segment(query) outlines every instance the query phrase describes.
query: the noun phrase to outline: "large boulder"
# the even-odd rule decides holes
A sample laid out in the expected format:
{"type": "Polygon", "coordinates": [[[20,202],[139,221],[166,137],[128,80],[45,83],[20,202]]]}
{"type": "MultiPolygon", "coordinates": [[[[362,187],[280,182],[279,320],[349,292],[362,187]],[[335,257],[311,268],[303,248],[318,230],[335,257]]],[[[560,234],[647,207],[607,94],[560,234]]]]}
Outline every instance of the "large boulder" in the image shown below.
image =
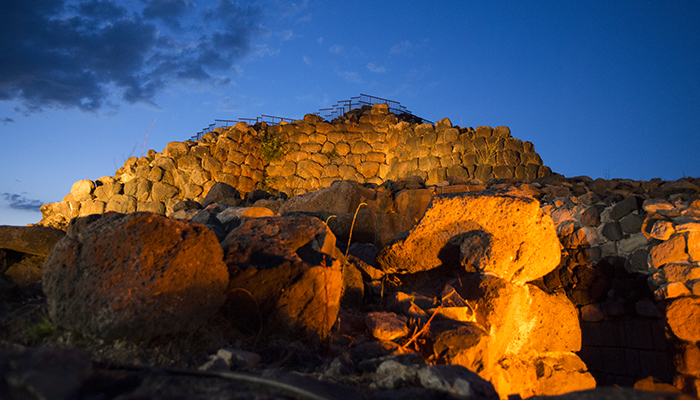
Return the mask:
{"type": "Polygon", "coordinates": [[[558,265],[560,260],[560,245],[552,219],[543,213],[537,200],[522,193],[508,193],[486,190],[472,192],[438,195],[434,197],[424,215],[415,227],[383,248],[378,256],[378,261],[384,271],[391,273],[412,273],[429,270],[447,264],[462,263],[466,268],[497,276],[519,285],[546,275],[558,265]]]}
{"type": "Polygon", "coordinates": [[[476,314],[473,322],[451,323],[437,322],[431,328],[434,351],[442,356],[447,363],[458,364],[477,371],[481,377],[492,382],[501,396],[519,394],[524,397],[542,393],[551,394],[594,387],[596,382],[586,370],[585,365],[573,352],[581,350],[581,334],[577,310],[563,293],[549,294],[530,284],[519,286],[494,276],[473,274],[461,280],[462,284],[457,289],[476,314]]]}
{"type": "Polygon", "coordinates": [[[287,200],[280,208],[280,214],[284,214],[292,212],[304,212],[317,213],[325,218],[330,215],[339,215],[349,213],[354,213],[361,202],[361,196],[356,186],[358,184],[348,181],[335,181],[330,186],[313,192],[295,196],[287,200]]]}
{"type": "Polygon", "coordinates": [[[211,317],[224,302],[228,273],[222,260],[223,253],[214,234],[200,224],[174,220],[150,213],[111,214],[60,240],[45,263],[42,283],[47,299],[50,316],[59,327],[108,339],[124,337],[135,340],[185,330],[211,317]]]}
{"type": "Polygon", "coordinates": [[[0,226],[0,248],[4,249],[8,249],[19,252],[41,256],[48,256],[57,242],[65,236],[65,232],[59,229],[40,226],[30,226],[26,227],[20,226],[0,226]]]}
{"type": "Polygon", "coordinates": [[[254,331],[265,321],[272,327],[315,332],[322,337],[327,335],[337,316],[342,288],[341,253],[335,248],[335,236],[325,224],[317,218],[301,214],[291,214],[278,217],[265,217],[242,220],[241,225],[231,231],[221,245],[225,252],[224,259],[229,269],[230,278],[224,312],[242,327],[254,331]]]}
{"type": "Polygon", "coordinates": [[[581,334],[577,310],[564,294],[547,294],[534,285],[517,286],[497,277],[482,274],[476,282],[465,282],[465,287],[461,288],[466,300],[475,303],[476,313],[476,320],[496,341],[490,345],[490,350],[496,359],[505,354],[524,354],[528,352],[579,351],[581,347],[581,334]]]}

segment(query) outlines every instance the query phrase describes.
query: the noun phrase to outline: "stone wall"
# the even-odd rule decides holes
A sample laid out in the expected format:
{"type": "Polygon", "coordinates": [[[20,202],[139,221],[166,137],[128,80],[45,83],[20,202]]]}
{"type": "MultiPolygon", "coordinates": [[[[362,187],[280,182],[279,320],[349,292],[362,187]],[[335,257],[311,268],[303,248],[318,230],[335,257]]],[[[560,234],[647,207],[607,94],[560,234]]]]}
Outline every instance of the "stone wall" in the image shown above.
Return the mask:
{"type": "Polygon", "coordinates": [[[554,219],[563,249],[562,262],[558,269],[544,277],[542,284],[549,290],[563,289],[579,309],[582,335],[582,349],[580,355],[599,385],[631,386],[636,381],[652,376],[696,396],[700,387],[700,351],[697,346],[700,336],[700,209],[700,179],[684,179],[674,182],[655,180],[644,182],[618,179],[593,181],[586,177],[566,179],[560,177],[559,181],[543,185],[542,209],[554,219]]]}
{"type": "Polygon", "coordinates": [[[367,107],[331,124],[314,115],[307,115],[303,120],[267,127],[268,133],[280,136],[287,145],[287,153],[278,161],[271,162],[266,171],[270,186],[290,194],[299,194],[322,187],[326,187],[336,180],[352,180],[380,184],[385,181],[410,176],[420,176],[430,185],[442,181],[449,175],[468,179],[477,178],[485,182],[492,178],[515,178],[519,180],[530,180],[551,174],[551,170],[544,166],[532,143],[513,138],[508,127],[489,127],[467,128],[453,127],[449,119],[445,118],[434,124],[413,124],[400,120],[393,114],[389,114],[385,103],[367,107]]]}
{"type": "Polygon", "coordinates": [[[307,114],[302,120],[276,125],[239,123],[229,128],[218,128],[204,135],[197,141],[170,142],[161,154],[150,149],[145,157],[130,157],[114,176],[76,182],[63,201],[42,206],[42,225],[61,227],[74,217],[113,211],[121,212],[150,211],[162,214],[170,214],[174,205],[183,200],[201,201],[210,188],[217,182],[227,183],[245,194],[257,188],[272,192],[284,192],[288,197],[327,187],[335,180],[352,180],[362,183],[380,184],[385,181],[410,176],[420,176],[429,184],[436,184],[449,176],[486,181],[492,178],[526,180],[551,175],[551,170],[543,164],[532,143],[513,138],[508,127],[488,127],[466,128],[453,126],[447,117],[434,124],[407,122],[390,113],[385,103],[353,110],[329,123],[317,115],[307,114]],[[277,155],[265,151],[265,146],[275,140],[280,140],[281,150],[277,155]]]}

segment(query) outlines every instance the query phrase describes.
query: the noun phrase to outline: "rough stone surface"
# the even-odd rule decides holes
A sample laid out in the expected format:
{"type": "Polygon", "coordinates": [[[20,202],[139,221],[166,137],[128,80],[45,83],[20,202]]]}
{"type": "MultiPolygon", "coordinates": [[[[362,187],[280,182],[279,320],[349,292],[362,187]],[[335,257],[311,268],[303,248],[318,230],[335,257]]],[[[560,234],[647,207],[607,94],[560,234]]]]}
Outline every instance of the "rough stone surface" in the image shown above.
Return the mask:
{"type": "Polygon", "coordinates": [[[532,198],[488,191],[447,194],[435,196],[422,219],[408,234],[383,248],[378,256],[378,262],[387,273],[410,273],[432,269],[446,263],[454,263],[455,258],[465,264],[472,265],[484,273],[490,273],[518,284],[522,284],[545,275],[557,266],[560,259],[559,243],[552,220],[543,213],[537,201],[532,198]],[[458,247],[468,238],[469,248],[458,247]]]}
{"type": "Polygon", "coordinates": [[[91,196],[96,187],[94,183],[91,180],[86,179],[75,182],[71,188],[71,193],[73,197],[73,200],[80,202],[91,198],[91,196]]]}
{"type": "Polygon", "coordinates": [[[568,393],[551,396],[534,396],[527,399],[530,400],[691,400],[691,397],[681,393],[659,392],[654,392],[642,390],[637,390],[632,388],[614,387],[598,387],[598,388],[572,392],[568,393]]]}
{"type": "Polygon", "coordinates": [[[407,318],[390,312],[370,312],[365,317],[365,322],[371,334],[376,338],[380,340],[391,341],[405,336],[409,333],[409,329],[407,326],[407,318]]]}
{"type": "Polygon", "coordinates": [[[474,399],[494,400],[498,399],[498,394],[491,383],[483,379],[473,372],[461,366],[455,365],[435,365],[421,368],[418,372],[420,383],[424,388],[437,389],[463,398],[474,399]]]}
{"type": "Polygon", "coordinates": [[[133,339],[145,338],[183,330],[205,320],[219,308],[225,299],[224,293],[228,279],[226,267],[222,260],[223,253],[215,236],[202,225],[171,220],[151,213],[137,213],[128,215],[118,214],[107,216],[76,234],[67,236],[58,242],[44,266],[43,288],[47,298],[51,317],[60,327],[105,338],[127,337],[133,339]]]}
{"type": "Polygon", "coordinates": [[[537,395],[555,395],[575,391],[588,389],[596,387],[596,381],[590,373],[586,372],[587,368],[584,362],[573,353],[559,352],[553,352],[540,356],[535,360],[538,378],[538,382],[537,395]]]}
{"type": "Polygon", "coordinates": [[[224,260],[229,267],[230,278],[224,311],[254,330],[260,326],[262,317],[278,323],[279,328],[289,327],[309,331],[314,331],[322,337],[327,335],[337,316],[343,284],[340,258],[341,256],[335,247],[335,236],[323,222],[316,218],[300,214],[292,214],[279,217],[266,217],[246,219],[238,227],[231,231],[221,245],[224,250],[224,260]]]}
{"type": "Polygon", "coordinates": [[[483,275],[478,284],[478,289],[471,291],[472,300],[477,301],[476,314],[478,323],[499,340],[490,346],[490,351],[499,358],[504,354],[518,354],[533,350],[539,352],[566,351],[579,351],[581,346],[581,333],[578,320],[578,313],[569,300],[562,294],[554,295],[548,294],[533,285],[517,286],[497,277],[483,275]]]}
{"type": "Polygon", "coordinates": [[[687,238],[687,250],[690,257],[692,261],[700,263],[700,231],[693,232],[689,232],[687,238]]]}
{"type": "Polygon", "coordinates": [[[14,226],[0,226],[0,248],[7,249],[24,253],[42,256],[48,256],[57,242],[65,236],[65,232],[59,229],[37,226],[28,227],[14,226]]]}
{"type": "Polygon", "coordinates": [[[650,251],[650,259],[653,266],[657,269],[668,263],[686,259],[688,256],[686,252],[686,240],[684,235],[680,234],[676,234],[669,239],[653,247],[650,251]]]}
{"type": "Polygon", "coordinates": [[[202,206],[206,207],[210,204],[214,203],[218,203],[236,206],[240,205],[241,196],[238,190],[230,185],[222,182],[218,182],[211,187],[202,202],[202,206]]]}
{"type": "Polygon", "coordinates": [[[302,195],[292,197],[280,207],[279,213],[284,214],[294,212],[316,212],[325,213],[329,215],[339,215],[354,212],[361,202],[361,198],[354,185],[348,181],[340,181],[332,184],[330,187],[302,195]]]}
{"type": "Polygon", "coordinates": [[[676,336],[685,341],[694,342],[700,341],[700,298],[696,297],[681,297],[671,301],[666,310],[666,318],[671,329],[676,336]]]}

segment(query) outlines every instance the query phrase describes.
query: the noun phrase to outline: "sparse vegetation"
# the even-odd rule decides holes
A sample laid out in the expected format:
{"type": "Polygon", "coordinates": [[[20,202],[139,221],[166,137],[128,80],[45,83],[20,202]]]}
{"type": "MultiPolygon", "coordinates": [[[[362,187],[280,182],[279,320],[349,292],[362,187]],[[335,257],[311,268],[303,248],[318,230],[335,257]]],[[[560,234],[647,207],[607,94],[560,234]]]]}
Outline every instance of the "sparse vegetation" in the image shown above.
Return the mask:
{"type": "Polygon", "coordinates": [[[283,156],[286,152],[285,146],[280,136],[266,132],[261,132],[260,136],[261,146],[261,154],[264,160],[269,163],[270,162],[277,161],[281,160],[283,156]]]}
{"type": "Polygon", "coordinates": [[[490,144],[487,140],[485,148],[478,149],[472,142],[471,144],[477,156],[480,165],[491,165],[495,162],[498,145],[498,141],[497,141],[490,144]]]}
{"type": "Polygon", "coordinates": [[[29,338],[32,342],[36,342],[40,340],[45,337],[52,335],[57,329],[57,325],[47,317],[43,317],[41,322],[38,323],[29,327],[28,332],[29,338]]]}
{"type": "Polygon", "coordinates": [[[339,155],[336,148],[334,147],[331,151],[324,153],[323,154],[330,159],[332,159],[338,157],[339,155]]]}
{"type": "Polygon", "coordinates": [[[272,183],[271,179],[269,176],[265,176],[262,181],[257,184],[257,188],[269,193],[273,193],[275,191],[274,190],[271,185],[272,183]]]}

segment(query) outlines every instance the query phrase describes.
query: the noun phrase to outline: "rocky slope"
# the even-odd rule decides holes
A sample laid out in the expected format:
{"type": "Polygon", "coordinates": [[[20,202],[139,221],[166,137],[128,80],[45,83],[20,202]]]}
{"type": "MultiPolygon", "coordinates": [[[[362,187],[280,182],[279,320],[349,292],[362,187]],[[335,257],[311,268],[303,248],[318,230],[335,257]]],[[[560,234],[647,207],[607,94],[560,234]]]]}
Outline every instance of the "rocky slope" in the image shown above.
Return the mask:
{"type": "MultiPolygon", "coordinates": [[[[145,379],[153,370],[130,371],[117,368],[115,364],[244,371],[279,369],[355,388],[358,396],[377,398],[406,395],[487,397],[491,396],[556,394],[595,386],[590,369],[601,385],[625,375],[632,383],[645,377],[638,360],[592,357],[595,348],[647,357],[656,353],[666,355],[666,368],[655,365],[667,383],[651,385],[696,394],[696,322],[697,221],[700,216],[699,186],[688,180],[669,182],[596,181],[555,175],[526,183],[493,181],[488,184],[456,178],[429,187],[418,177],[375,185],[342,180],[325,189],[285,200],[258,193],[248,208],[226,205],[244,200],[233,188],[218,184],[201,203],[184,202],[176,206],[170,220],[204,224],[224,254],[187,246],[187,251],[226,263],[229,283],[224,304],[213,311],[202,312],[199,324],[175,323],[177,318],[185,318],[200,294],[189,300],[183,291],[157,282],[170,282],[167,271],[152,268],[147,253],[178,260],[178,252],[161,240],[148,244],[159,250],[140,250],[141,257],[127,255],[144,237],[191,236],[185,226],[178,228],[137,216],[146,214],[95,216],[75,219],[40,272],[55,278],[5,291],[4,337],[11,343],[80,349],[85,353],[67,353],[83,371],[71,390],[92,391],[96,374],[115,385],[115,375],[137,376],[132,393],[152,391],[171,375],[145,379]],[[60,271],[71,265],[98,265],[89,243],[104,241],[128,253],[110,252],[119,262],[98,261],[108,275],[83,274],[88,280],[72,286],[60,271]],[[442,370],[440,390],[420,378],[425,363],[468,367],[463,370],[442,370]],[[608,339],[591,340],[590,324],[617,324],[622,334],[612,348],[608,339]],[[668,329],[660,339],[650,330],[651,349],[644,348],[645,333],[626,329],[652,326],[658,320],[668,329]],[[124,320],[131,329],[114,335],[91,326],[124,320]],[[113,302],[105,308],[88,307],[99,291],[113,302]],[[52,287],[81,289],[70,294],[57,295],[52,287]],[[520,223],[542,233],[518,233],[520,223]],[[80,242],[79,250],[66,252],[66,243],[80,242]],[[113,236],[121,229],[134,229],[119,240],[113,236]],[[168,289],[178,293],[153,303],[168,289]],[[414,260],[403,267],[391,260],[414,260]],[[528,245],[535,249],[535,258],[527,257],[528,245]],[[70,306],[74,312],[56,312],[70,306]],[[640,252],[649,253],[645,264],[640,252]],[[139,315],[155,316],[141,321],[139,315]]],[[[6,364],[42,355],[35,350],[13,350],[6,364]]],[[[207,375],[223,391],[233,383],[207,375]]],[[[11,387],[34,387],[25,378],[11,387]]],[[[36,373],[36,362],[27,361],[25,367],[36,373]]]]}

